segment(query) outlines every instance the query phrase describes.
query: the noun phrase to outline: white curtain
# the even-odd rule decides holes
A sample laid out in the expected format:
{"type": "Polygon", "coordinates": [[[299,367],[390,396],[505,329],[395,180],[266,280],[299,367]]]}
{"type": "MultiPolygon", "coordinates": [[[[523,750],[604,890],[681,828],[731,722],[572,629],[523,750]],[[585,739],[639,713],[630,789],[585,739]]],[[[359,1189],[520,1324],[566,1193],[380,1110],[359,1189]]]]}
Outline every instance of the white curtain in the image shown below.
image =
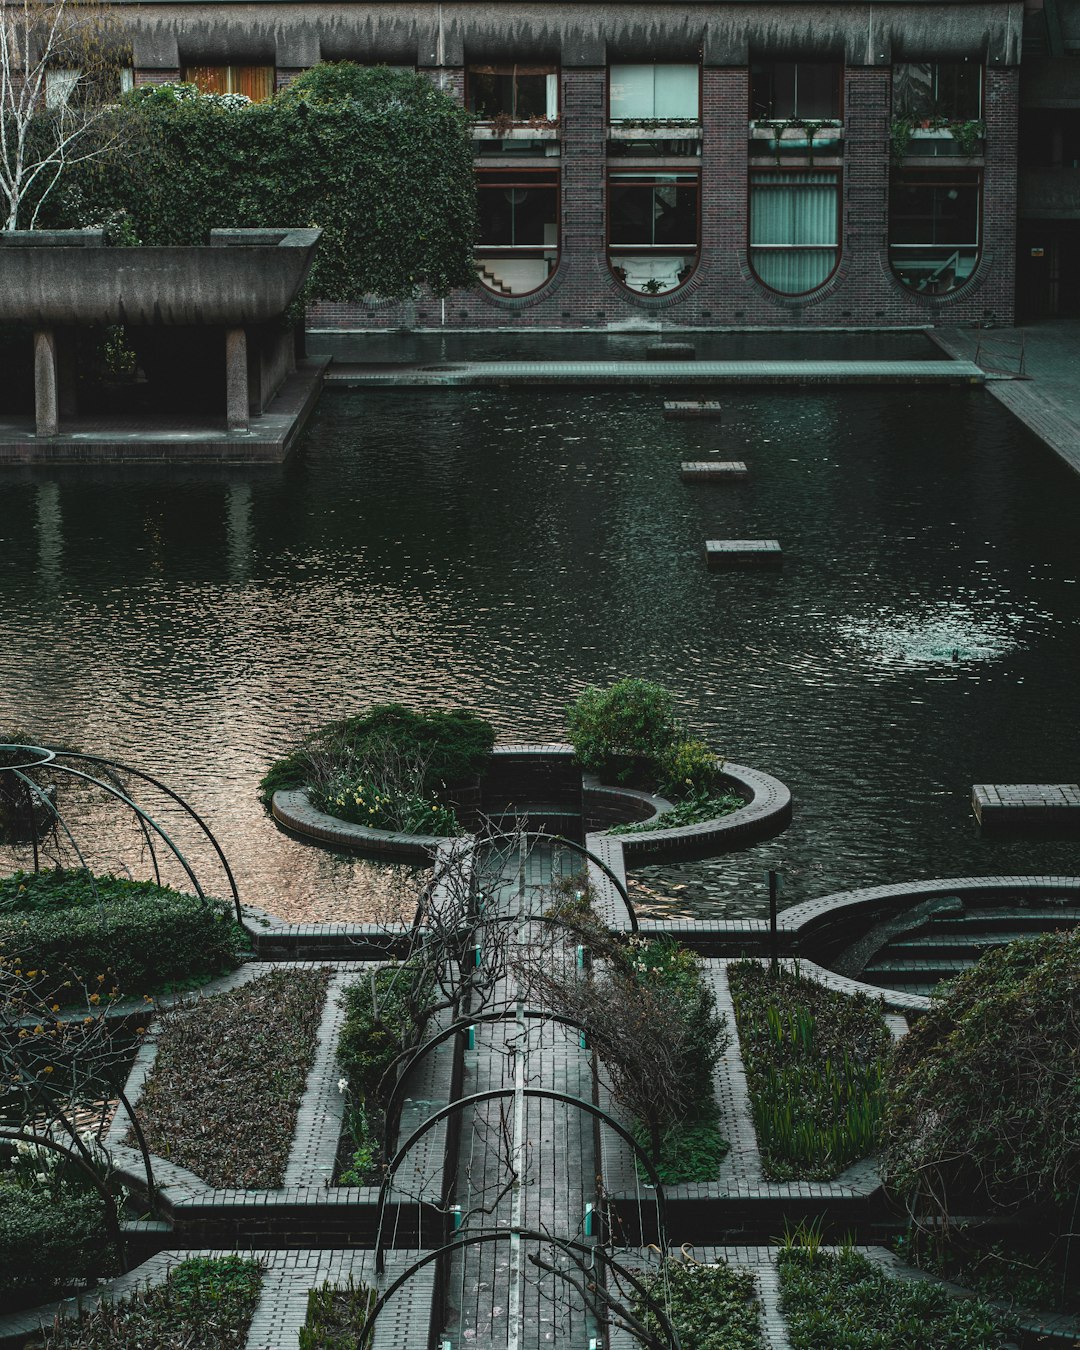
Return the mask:
{"type": "Polygon", "coordinates": [[[752,182],[750,222],[751,260],[758,277],[772,289],[788,294],[800,294],[813,289],[827,278],[834,266],[838,241],[838,182],[835,173],[764,173],[755,175],[752,182]]]}
{"type": "Polygon", "coordinates": [[[609,72],[610,88],[610,116],[612,120],[698,119],[698,67],[694,65],[649,65],[612,65],[609,72]]]}
{"type": "Polygon", "coordinates": [[[550,72],[546,77],[546,117],[552,120],[557,119],[559,115],[558,92],[558,75],[550,72]]]}

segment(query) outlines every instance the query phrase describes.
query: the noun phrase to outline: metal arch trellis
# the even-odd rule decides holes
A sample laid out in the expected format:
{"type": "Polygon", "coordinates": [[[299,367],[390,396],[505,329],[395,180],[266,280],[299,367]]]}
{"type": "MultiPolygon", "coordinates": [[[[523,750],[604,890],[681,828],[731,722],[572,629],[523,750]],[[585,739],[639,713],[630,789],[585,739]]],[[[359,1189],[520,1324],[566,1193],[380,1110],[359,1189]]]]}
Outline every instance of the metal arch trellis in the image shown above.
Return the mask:
{"type": "MultiPolygon", "coordinates": [[[[396,1128],[395,1110],[410,1072],[428,1053],[446,1041],[480,1023],[498,1022],[516,1016],[516,1007],[509,1006],[492,1011],[464,1016],[438,1031],[417,1046],[410,1046],[391,1061],[380,1080],[376,1095],[389,1074],[399,1065],[400,1071],[388,1097],[384,1113],[387,1124],[383,1144],[384,1158],[391,1130],[396,1128]]],[[[538,1009],[523,1009],[523,1018],[557,1023],[568,1026],[585,1035],[585,1028],[576,1020],[562,1014],[538,1009]]]]}
{"type": "MultiPolygon", "coordinates": [[[[514,1096],[516,1089],[511,1085],[464,1096],[441,1107],[419,1125],[397,1151],[387,1166],[381,1183],[377,1205],[378,1217],[375,1246],[376,1272],[381,1275],[385,1268],[383,1229],[389,1190],[397,1170],[416,1142],[442,1120],[466,1108],[485,1102],[514,1096]]],[[[541,1100],[558,1101],[586,1112],[610,1127],[631,1147],[648,1174],[655,1196],[660,1245],[666,1248],[666,1197],[662,1181],[651,1158],[630,1132],[604,1109],[583,1099],[554,1089],[526,1087],[521,1090],[523,1097],[541,1100]]]]}
{"type": "MultiPolygon", "coordinates": [[[[498,1230],[462,1235],[412,1262],[379,1296],[371,1308],[357,1338],[357,1346],[368,1347],[379,1314],[392,1296],[421,1269],[464,1248],[490,1242],[508,1241],[515,1236],[527,1241],[547,1243],[559,1248],[579,1253],[591,1259],[598,1257],[632,1285],[646,1302],[660,1323],[669,1350],[682,1350],[682,1343],[666,1309],[658,1303],[640,1278],[616,1260],[614,1256],[599,1245],[590,1246],[575,1239],[555,1237],[549,1233],[530,1229],[498,1230]]],[[[663,1350],[654,1338],[651,1350],[663,1350]]]]}
{"type": "MultiPolygon", "coordinates": [[[[182,850],[166,830],[114,781],[109,782],[61,761],[69,759],[102,766],[105,775],[111,778],[115,773],[127,774],[146,782],[176,803],[195,824],[210,843],[221,864],[229,886],[234,913],[238,924],[243,922],[242,908],[235,879],[221,845],[200,815],[178,794],[152,775],[119,762],[99,756],[57,748],[10,744],[0,744],[0,753],[25,751],[40,757],[24,764],[0,765],[0,775],[10,774],[20,781],[63,831],[85,870],[90,872],[83,855],[61,811],[44,789],[25,774],[24,770],[39,768],[47,764],[52,769],[96,786],[132,811],[149,846],[156,877],[160,883],[160,868],[150,832],[159,836],[179,862],[200,899],[206,900],[207,896],[194,870],[182,850]]],[[[35,871],[39,865],[36,828],[31,820],[31,836],[34,847],[35,871]]]]}

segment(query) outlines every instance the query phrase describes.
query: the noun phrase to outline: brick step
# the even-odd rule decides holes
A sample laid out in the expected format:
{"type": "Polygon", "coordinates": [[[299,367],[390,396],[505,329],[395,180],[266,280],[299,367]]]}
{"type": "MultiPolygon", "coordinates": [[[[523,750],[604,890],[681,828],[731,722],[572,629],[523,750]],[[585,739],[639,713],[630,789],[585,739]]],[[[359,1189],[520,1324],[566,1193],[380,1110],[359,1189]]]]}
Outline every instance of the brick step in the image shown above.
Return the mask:
{"type": "Polygon", "coordinates": [[[961,916],[944,916],[930,921],[916,936],[959,934],[1014,932],[1017,936],[1028,935],[1064,926],[1070,926],[1080,923],[1080,909],[1074,906],[1055,906],[1051,907],[980,910],[973,910],[961,916]]]}

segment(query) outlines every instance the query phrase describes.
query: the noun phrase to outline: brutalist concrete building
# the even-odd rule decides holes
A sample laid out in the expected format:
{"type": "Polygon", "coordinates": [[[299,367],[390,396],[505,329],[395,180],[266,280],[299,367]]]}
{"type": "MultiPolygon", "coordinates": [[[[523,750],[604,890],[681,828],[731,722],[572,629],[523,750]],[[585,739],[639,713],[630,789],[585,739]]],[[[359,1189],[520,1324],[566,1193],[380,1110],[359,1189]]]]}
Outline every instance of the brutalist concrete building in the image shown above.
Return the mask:
{"type": "Polygon", "coordinates": [[[367,0],[131,4],[136,82],[194,79],[205,87],[263,97],[321,59],[416,67],[453,92],[476,114],[475,149],[481,228],[475,252],[480,285],[442,300],[319,306],[310,318],[318,326],[349,328],[615,328],[647,325],[796,327],[1011,323],[1015,312],[1020,76],[1025,14],[1019,0],[866,0],[856,3],[614,3],[499,3],[383,4],[367,0]]]}

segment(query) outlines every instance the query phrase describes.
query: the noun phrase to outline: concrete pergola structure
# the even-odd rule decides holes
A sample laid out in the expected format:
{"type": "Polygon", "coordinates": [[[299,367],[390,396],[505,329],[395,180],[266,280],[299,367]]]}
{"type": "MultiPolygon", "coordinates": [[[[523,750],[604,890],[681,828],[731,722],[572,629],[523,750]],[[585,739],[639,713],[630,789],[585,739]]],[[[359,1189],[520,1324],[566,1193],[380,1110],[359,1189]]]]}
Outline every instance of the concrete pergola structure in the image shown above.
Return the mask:
{"type": "Polygon", "coordinates": [[[209,246],[106,248],[102,229],[73,231],[19,231],[0,234],[0,322],[18,322],[33,328],[36,435],[40,440],[58,436],[61,418],[76,416],[76,373],[71,341],[72,331],[82,326],[122,324],[129,329],[171,327],[223,329],[227,427],[230,434],[247,434],[252,417],[261,415],[288,376],[296,370],[293,325],[286,321],[286,311],[299,295],[310,270],[320,233],[318,229],[248,229],[211,231],[209,246]]]}

